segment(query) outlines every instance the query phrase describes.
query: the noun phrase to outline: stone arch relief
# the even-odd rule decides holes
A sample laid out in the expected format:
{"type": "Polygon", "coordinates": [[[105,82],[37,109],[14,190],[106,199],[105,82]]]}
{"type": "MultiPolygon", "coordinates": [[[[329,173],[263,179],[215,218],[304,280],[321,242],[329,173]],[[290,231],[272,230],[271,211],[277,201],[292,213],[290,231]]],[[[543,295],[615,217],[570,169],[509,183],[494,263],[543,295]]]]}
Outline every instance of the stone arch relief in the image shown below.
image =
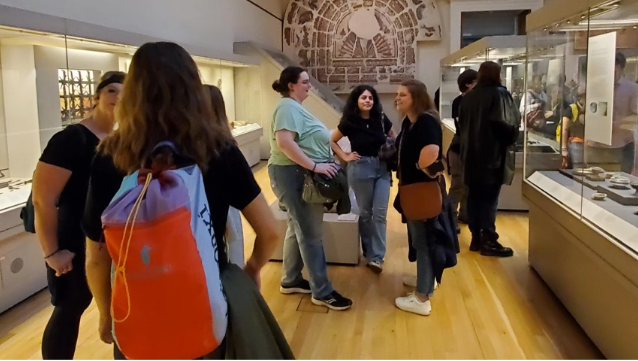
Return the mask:
{"type": "Polygon", "coordinates": [[[441,17],[434,0],[291,0],[285,14],[283,40],[285,53],[296,60],[321,82],[327,85],[334,91],[347,91],[359,84],[395,84],[415,76],[416,68],[416,49],[417,41],[441,41],[441,17]]]}

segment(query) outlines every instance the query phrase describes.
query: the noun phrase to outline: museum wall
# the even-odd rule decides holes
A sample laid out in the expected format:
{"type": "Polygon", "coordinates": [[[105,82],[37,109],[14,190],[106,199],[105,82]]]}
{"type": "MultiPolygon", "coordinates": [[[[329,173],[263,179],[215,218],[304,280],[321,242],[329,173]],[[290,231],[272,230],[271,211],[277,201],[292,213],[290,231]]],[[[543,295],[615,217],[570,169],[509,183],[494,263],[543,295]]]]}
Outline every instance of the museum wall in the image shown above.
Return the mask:
{"type": "Polygon", "coordinates": [[[234,41],[252,40],[276,48],[281,49],[281,22],[256,6],[245,0],[186,0],[174,1],[138,0],[112,0],[107,3],[99,3],[83,0],[0,0],[0,4],[32,11],[71,19],[182,43],[232,53],[234,41]]]}
{"type": "MultiPolygon", "coordinates": [[[[4,107],[4,99],[2,81],[3,83],[2,71],[0,71],[0,171],[8,170],[9,164],[7,149],[6,125],[6,121],[4,107]]],[[[2,65],[1,54],[0,55],[0,69],[2,69],[2,65]]]]}

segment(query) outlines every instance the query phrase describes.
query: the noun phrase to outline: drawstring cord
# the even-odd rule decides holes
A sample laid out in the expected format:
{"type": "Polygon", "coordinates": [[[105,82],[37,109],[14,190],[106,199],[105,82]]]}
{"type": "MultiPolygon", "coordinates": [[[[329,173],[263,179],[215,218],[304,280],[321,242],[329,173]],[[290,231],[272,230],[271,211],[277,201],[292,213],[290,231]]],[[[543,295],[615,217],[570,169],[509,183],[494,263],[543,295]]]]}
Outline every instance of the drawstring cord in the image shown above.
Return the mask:
{"type": "Polygon", "coordinates": [[[135,223],[143,198],[147,191],[152,179],[152,173],[149,173],[146,178],[145,184],[132,209],[128,217],[124,230],[120,246],[119,254],[120,256],[115,271],[113,282],[114,285],[120,273],[122,278],[127,301],[127,308],[126,315],[121,319],[117,319],[114,314],[113,302],[111,305],[111,314],[114,321],[120,323],[126,321],[130,315],[131,311],[131,303],[129,289],[126,277],[126,267],[125,267],[128,256],[135,223]],[[126,239],[129,223],[132,225],[128,234],[128,239],[126,239]]]}

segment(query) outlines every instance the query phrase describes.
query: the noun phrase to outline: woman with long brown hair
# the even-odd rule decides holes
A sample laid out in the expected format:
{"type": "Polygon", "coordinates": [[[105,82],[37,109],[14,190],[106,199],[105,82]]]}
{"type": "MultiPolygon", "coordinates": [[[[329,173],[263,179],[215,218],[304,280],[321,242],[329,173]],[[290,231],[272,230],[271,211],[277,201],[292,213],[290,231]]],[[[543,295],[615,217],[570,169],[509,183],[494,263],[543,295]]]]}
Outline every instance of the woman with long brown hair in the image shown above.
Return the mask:
{"type": "Polygon", "coordinates": [[[85,278],[85,236],[80,227],[88,188],[90,165],[95,154],[98,143],[112,131],[114,126],[114,111],[125,76],[123,72],[111,71],[103,75],[94,95],[94,106],[88,117],[77,124],[70,125],[53,136],[47,145],[38,163],[34,174],[32,195],[35,213],[35,228],[42,247],[46,264],[48,285],[54,310],[45,329],[42,340],[42,359],[72,359],[75,352],[81,316],[91,303],[92,297],[85,278]]]}
{"type": "MultiPolygon", "coordinates": [[[[133,56],[130,69],[116,113],[119,128],[109,137],[103,141],[91,168],[91,180],[83,224],[88,238],[87,247],[87,278],[100,312],[99,333],[102,340],[108,343],[113,343],[111,305],[111,258],[106,248],[98,242],[103,238],[101,216],[117,192],[124,177],[138,170],[160,142],[171,142],[177,150],[174,160],[178,168],[196,165],[202,170],[203,181],[210,214],[211,230],[217,240],[223,240],[229,206],[240,209],[256,233],[255,248],[244,270],[259,284],[260,269],[268,260],[278,239],[278,234],[273,217],[246,161],[233,139],[229,127],[214,119],[210,99],[201,82],[197,67],[191,56],[180,46],[170,42],[146,43],[133,56]]],[[[221,345],[206,357],[218,358],[224,354],[221,345]]],[[[217,265],[217,256],[209,260],[217,265]]],[[[221,289],[208,292],[221,293],[221,289]]]]}
{"type": "MultiPolygon", "coordinates": [[[[438,172],[431,172],[432,166],[437,162],[441,162],[442,154],[442,132],[438,112],[423,83],[417,80],[407,80],[402,83],[398,90],[395,100],[397,109],[400,113],[405,115],[397,141],[399,152],[399,166],[398,175],[401,186],[424,182],[438,182],[438,172]]],[[[431,237],[428,233],[425,221],[415,221],[407,219],[407,225],[412,245],[416,250],[417,276],[415,292],[405,297],[400,297],[395,300],[396,306],[402,310],[426,316],[430,314],[431,308],[429,297],[433,294],[435,278],[430,257],[431,237]]]]}

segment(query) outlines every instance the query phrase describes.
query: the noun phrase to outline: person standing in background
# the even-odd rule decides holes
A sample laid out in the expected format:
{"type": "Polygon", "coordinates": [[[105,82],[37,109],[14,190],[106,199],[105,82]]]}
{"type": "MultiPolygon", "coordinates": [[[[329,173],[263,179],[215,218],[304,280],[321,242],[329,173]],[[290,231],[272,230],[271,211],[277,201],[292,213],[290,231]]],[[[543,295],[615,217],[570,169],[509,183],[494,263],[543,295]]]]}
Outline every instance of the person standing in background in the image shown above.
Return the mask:
{"type": "Polygon", "coordinates": [[[125,77],[123,72],[107,72],[101,79],[94,96],[94,107],[89,116],[77,124],[69,125],[50,139],[36,167],[33,180],[33,201],[35,213],[35,228],[43,250],[46,263],[48,285],[54,309],[45,329],[42,339],[42,359],[73,359],[76,347],[81,317],[92,301],[92,297],[85,275],[85,236],[81,224],[89,183],[90,167],[99,142],[112,131],[115,123],[114,112],[125,77]]]}
{"type": "MultiPolygon", "coordinates": [[[[463,180],[463,166],[460,159],[461,146],[460,145],[460,128],[458,124],[459,110],[463,98],[469,91],[473,89],[476,83],[478,73],[474,69],[469,69],[461,73],[457,80],[458,87],[461,94],[454,99],[452,105],[452,116],[454,120],[456,132],[452,140],[447,154],[448,166],[448,171],[451,177],[451,182],[449,194],[454,212],[458,222],[467,223],[467,194],[463,180]]],[[[460,232],[459,228],[456,232],[460,232]]]]}
{"type": "Polygon", "coordinates": [[[615,64],[615,78],[613,104],[612,135],[612,140],[611,145],[604,144],[592,141],[587,141],[585,151],[585,162],[590,166],[600,166],[610,171],[618,170],[619,167],[622,172],[631,173],[634,169],[635,154],[636,150],[634,136],[635,129],[638,124],[638,84],[629,79],[625,76],[626,58],[623,53],[616,53],[615,64]]]}
{"type": "Polygon", "coordinates": [[[509,91],[501,85],[501,66],[494,62],[487,61],[480,66],[477,84],[473,90],[464,96],[459,113],[459,126],[461,130],[461,159],[464,169],[464,182],[468,189],[468,221],[472,237],[470,251],[478,251],[485,256],[508,257],[513,255],[512,249],[502,246],[498,241],[499,236],[496,230],[496,216],[500,191],[503,184],[511,184],[515,169],[514,145],[517,139],[520,125],[520,114],[509,91]]]}
{"type": "Polygon", "coordinates": [[[340,123],[331,136],[331,146],[334,152],[342,159],[347,162],[348,181],[354,192],[360,209],[359,228],[363,253],[367,261],[367,266],[376,273],[380,274],[385,257],[386,245],[387,211],[389,200],[392,177],[386,163],[378,158],[379,150],[386,142],[386,137],[395,137],[391,122],[384,114],[376,91],[373,87],[366,85],[360,85],[353,89],[346,103],[340,123]],[[336,142],[347,136],[351,144],[351,153],[346,154],[336,142]]]}

